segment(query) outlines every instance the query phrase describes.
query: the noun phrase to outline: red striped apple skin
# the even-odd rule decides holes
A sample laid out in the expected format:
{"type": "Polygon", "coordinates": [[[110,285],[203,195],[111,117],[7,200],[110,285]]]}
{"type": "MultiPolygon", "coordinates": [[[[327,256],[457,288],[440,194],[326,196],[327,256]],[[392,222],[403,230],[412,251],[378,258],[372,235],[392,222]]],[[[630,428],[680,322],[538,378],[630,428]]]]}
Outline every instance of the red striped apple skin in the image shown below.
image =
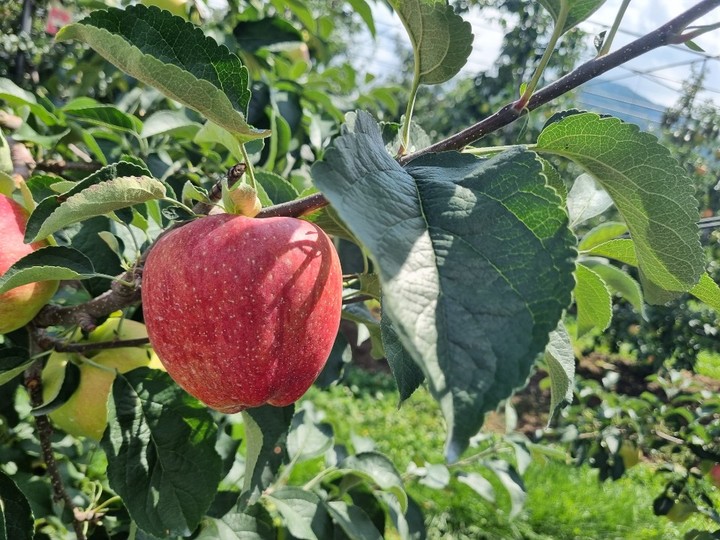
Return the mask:
{"type": "Polygon", "coordinates": [[[143,271],[142,288],[143,311],[151,344],[171,377],[185,390],[212,408],[225,413],[232,413],[267,403],[276,406],[285,406],[299,399],[319,375],[329,355],[339,326],[342,294],[342,274],[338,257],[330,238],[317,226],[299,219],[282,217],[258,219],[222,214],[200,218],[161,237],[151,249],[143,271]]]}

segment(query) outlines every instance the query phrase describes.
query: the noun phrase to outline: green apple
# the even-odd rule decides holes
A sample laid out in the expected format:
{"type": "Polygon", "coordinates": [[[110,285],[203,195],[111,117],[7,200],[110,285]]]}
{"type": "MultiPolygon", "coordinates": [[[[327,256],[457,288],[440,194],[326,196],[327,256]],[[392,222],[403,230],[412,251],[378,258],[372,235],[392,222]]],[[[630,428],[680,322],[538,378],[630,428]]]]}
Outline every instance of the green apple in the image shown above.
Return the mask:
{"type": "MultiPolygon", "coordinates": [[[[44,281],[31,283],[11,289],[0,295],[0,334],[5,334],[26,325],[52,297],[56,292],[58,285],[58,281],[44,281]]],[[[25,209],[12,199],[4,195],[0,195],[0,260],[0,275],[4,274],[13,264],[23,257],[46,245],[45,241],[31,244],[24,244],[24,237],[28,214],[25,209]]]]}
{"type": "MultiPolygon", "coordinates": [[[[70,360],[79,364],[80,374],[79,386],[68,401],[49,415],[54,425],[67,433],[76,436],[83,436],[99,441],[107,425],[107,399],[117,372],[124,373],[136,368],[146,366],[153,368],[162,367],[155,353],[148,347],[123,347],[125,348],[108,349],[86,354],[90,362],[84,361],[82,356],[74,353],[52,353],[43,372],[43,397],[46,402],[59,392],[64,377],[65,367],[70,360]]],[[[142,323],[111,317],[87,337],[90,342],[110,341],[114,339],[134,339],[147,337],[146,329],[142,323]]]]}

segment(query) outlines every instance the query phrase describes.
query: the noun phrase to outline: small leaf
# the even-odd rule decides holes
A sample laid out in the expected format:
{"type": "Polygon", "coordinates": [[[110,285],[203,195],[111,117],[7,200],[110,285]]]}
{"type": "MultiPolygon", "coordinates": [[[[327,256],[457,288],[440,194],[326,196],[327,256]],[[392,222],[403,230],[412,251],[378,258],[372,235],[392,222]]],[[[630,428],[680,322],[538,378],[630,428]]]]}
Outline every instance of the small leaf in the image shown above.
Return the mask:
{"type": "Polygon", "coordinates": [[[684,292],[692,288],[705,270],[704,254],[700,244],[697,224],[698,213],[692,181],[666,148],[659,144],[655,136],[640,132],[636,125],[624,123],[615,118],[603,118],[593,113],[580,113],[567,116],[548,124],[538,138],[537,150],[564,156],[581,166],[601,184],[611,197],[628,226],[643,275],[659,287],[668,291],[684,292]]]}
{"type": "MultiPolygon", "coordinates": [[[[584,259],[583,264],[596,272],[609,288],[614,292],[619,294],[632,305],[634,309],[645,318],[645,307],[642,290],[638,282],[627,273],[620,269],[607,263],[608,261],[592,259],[584,259]]],[[[698,287],[696,286],[692,290],[698,287]]]]}
{"type": "Polygon", "coordinates": [[[322,455],[332,447],[334,441],[332,428],[331,424],[315,422],[312,414],[306,410],[299,410],[293,418],[287,438],[287,448],[289,456],[294,462],[301,462],[309,460],[322,455]]]}
{"type": "Polygon", "coordinates": [[[11,381],[17,376],[24,372],[27,367],[34,361],[28,357],[28,351],[18,347],[0,348],[0,385],[3,385],[11,381]]]}
{"type": "Polygon", "coordinates": [[[359,506],[350,506],[346,503],[341,501],[332,501],[323,503],[332,519],[342,530],[350,540],[382,540],[382,536],[366,513],[359,506]]]}
{"type": "Polygon", "coordinates": [[[14,168],[12,160],[10,147],[6,139],[3,134],[0,128],[0,173],[4,173],[5,175],[9,175],[13,173],[14,168]]]}
{"type": "Polygon", "coordinates": [[[612,307],[611,296],[604,282],[598,274],[580,262],[575,273],[577,282],[574,292],[575,299],[577,306],[577,338],[581,337],[595,327],[601,331],[606,329],[612,318],[612,307]]]}
{"type": "Polygon", "coordinates": [[[454,12],[454,8],[444,0],[389,0],[400,18],[411,40],[415,58],[415,80],[421,84],[438,84],[449,80],[457,74],[466,63],[472,48],[473,37],[471,25],[454,12]]]}
{"type": "Polygon", "coordinates": [[[49,414],[63,405],[70,399],[77,389],[80,383],[81,372],[78,366],[71,362],[67,362],[65,366],[64,375],[63,379],[57,394],[41,405],[31,409],[31,415],[36,416],[45,415],[49,414]]]}
{"type": "Polygon", "coordinates": [[[544,354],[551,382],[551,388],[550,421],[559,408],[572,402],[575,371],[575,356],[570,337],[562,321],[560,321],[557,328],[550,333],[550,338],[544,354]]]}
{"type": "Polygon", "coordinates": [[[89,98],[80,98],[72,101],[65,105],[62,109],[69,117],[91,124],[110,128],[126,132],[137,134],[142,130],[142,123],[137,117],[123,112],[113,105],[107,105],[101,104],[89,98]]]}
{"type": "Polygon", "coordinates": [[[587,174],[583,174],[577,177],[570,190],[567,197],[567,203],[570,222],[570,227],[574,229],[580,224],[588,220],[601,214],[612,205],[612,200],[605,190],[597,187],[592,177],[587,174]]]}
{"type": "Polygon", "coordinates": [[[689,291],[691,294],[715,310],[720,314],[720,288],[706,272],[695,287],[689,291]]]}
{"type": "Polygon", "coordinates": [[[514,469],[508,462],[500,460],[494,460],[483,464],[498,477],[498,478],[510,497],[511,503],[511,509],[509,513],[510,520],[515,517],[522,511],[527,495],[522,480],[514,469]]]}
{"type": "Polygon", "coordinates": [[[449,470],[444,464],[433,464],[425,463],[426,474],[419,480],[419,483],[433,489],[443,489],[448,485],[451,477],[449,470]]]}
{"type": "Polygon", "coordinates": [[[108,404],[108,426],[100,443],[108,458],[107,476],[111,487],[122,499],[131,516],[140,528],[154,535],[164,537],[169,534],[188,535],[196,528],[214,498],[220,479],[221,460],[215,449],[217,429],[206,407],[179,388],[164,371],[140,368],[116,376],[108,404]]]}
{"type": "Polygon", "coordinates": [[[241,49],[250,52],[254,52],[261,48],[276,45],[303,42],[302,33],[298,30],[289,22],[283,18],[279,17],[268,17],[258,20],[250,20],[240,21],[233,29],[233,34],[241,49]]]}
{"type": "Polygon", "coordinates": [[[375,38],[376,32],[372,10],[372,9],[366,0],[348,0],[348,2],[356,13],[360,16],[365,23],[371,35],[375,38]]]}
{"type": "Polygon", "coordinates": [[[273,204],[279,204],[292,201],[298,198],[299,194],[293,185],[282,177],[269,171],[255,171],[256,181],[260,183],[269,198],[273,204]]]}
{"type": "Polygon", "coordinates": [[[402,480],[393,463],[384,455],[377,452],[363,452],[355,455],[348,456],[341,464],[341,469],[346,473],[351,473],[360,475],[376,485],[381,489],[392,493],[399,501],[404,512],[407,507],[407,495],[403,486],[402,480]]]}
{"type": "Polygon", "coordinates": [[[606,0],[538,0],[541,5],[546,8],[557,24],[561,11],[561,7],[564,1],[568,4],[568,10],[561,33],[565,33],[583,21],[587,19],[604,4],[606,0]]]}
{"type": "Polygon", "coordinates": [[[579,251],[586,251],[598,245],[627,233],[628,229],[625,223],[610,221],[601,224],[592,229],[583,236],[578,246],[579,251]]]}
{"type": "Polygon", "coordinates": [[[248,125],[245,118],[250,98],[248,71],[237,56],[205,35],[200,28],[189,22],[153,7],[134,5],[124,9],[110,8],[93,12],[81,21],[64,26],[56,36],[57,41],[79,40],[86,43],[102,56],[128,74],[158,89],[167,96],[195,110],[232,133],[240,140],[245,141],[268,136],[268,131],[255,129],[248,125]]]}
{"type": "Polygon", "coordinates": [[[236,510],[226,514],[219,519],[207,518],[203,519],[199,535],[194,540],[276,540],[277,534],[271,517],[264,508],[258,505],[254,505],[242,513],[236,510]]]}
{"type": "Polygon", "coordinates": [[[34,517],[28,500],[12,479],[0,470],[0,540],[32,540],[35,538],[34,529],[34,517]]]}
{"type": "Polygon", "coordinates": [[[414,391],[422,384],[425,379],[425,375],[403,346],[388,317],[384,316],[381,320],[381,334],[387,361],[397,385],[400,396],[399,405],[411,396],[414,391]]]}
{"type": "Polygon", "coordinates": [[[471,473],[460,472],[457,477],[459,481],[467,485],[484,499],[494,504],[496,498],[495,490],[490,482],[484,477],[478,473],[470,472],[471,473]]]}
{"type": "Polygon", "coordinates": [[[0,294],[16,287],[30,283],[41,281],[81,279],[86,279],[96,275],[91,261],[83,254],[75,249],[62,246],[48,246],[39,249],[23,257],[13,264],[0,278],[0,294]]]}
{"type": "Polygon", "coordinates": [[[406,511],[402,510],[397,500],[392,494],[386,493],[382,493],[382,497],[386,501],[391,519],[400,536],[400,540],[424,540],[428,537],[422,508],[412,498],[408,497],[408,507],[406,511]]]}
{"type": "Polygon", "coordinates": [[[33,212],[28,220],[25,238],[26,242],[37,241],[69,225],[95,216],[102,215],[148,201],[165,197],[166,191],[164,184],[157,180],[146,175],[144,168],[127,162],[119,162],[99,170],[75,185],[72,189],[60,196],[48,197],[42,201],[33,212]]]}
{"type": "Polygon", "coordinates": [[[316,494],[298,488],[286,487],[272,493],[268,498],[276,507],[278,512],[283,518],[286,526],[293,537],[304,540],[321,540],[332,537],[332,527],[327,511],[316,494]]]}
{"type": "Polygon", "coordinates": [[[38,103],[37,98],[31,93],[22,89],[9,79],[5,78],[0,78],[0,99],[12,105],[27,106],[36,117],[48,126],[52,126],[56,125],[60,122],[54,114],[38,103]]]}
{"type": "Polygon", "coordinates": [[[257,501],[263,490],[271,484],[276,474],[287,455],[287,444],[288,430],[293,418],[294,405],[280,408],[267,405],[249,409],[242,411],[247,443],[245,473],[241,506],[245,508],[257,501]]]}

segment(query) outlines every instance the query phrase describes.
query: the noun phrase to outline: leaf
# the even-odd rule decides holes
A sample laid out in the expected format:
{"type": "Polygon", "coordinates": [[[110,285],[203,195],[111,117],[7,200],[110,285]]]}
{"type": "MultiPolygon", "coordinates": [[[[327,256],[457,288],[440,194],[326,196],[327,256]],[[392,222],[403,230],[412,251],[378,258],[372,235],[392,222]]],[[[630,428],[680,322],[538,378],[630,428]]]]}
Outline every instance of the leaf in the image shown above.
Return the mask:
{"type": "Polygon", "coordinates": [[[107,476],[111,487],[122,499],[132,518],[140,528],[154,535],[164,537],[168,534],[187,535],[195,529],[214,498],[220,479],[221,460],[215,449],[217,429],[206,407],[179,388],[164,371],[140,368],[116,376],[108,404],[108,426],[100,443],[108,458],[107,476]]]}
{"type": "Polygon", "coordinates": [[[423,512],[418,503],[409,497],[407,510],[403,512],[396,498],[387,492],[381,495],[387,504],[390,516],[400,536],[400,540],[424,540],[428,537],[423,512]]]}
{"type": "MultiPolygon", "coordinates": [[[[3,134],[0,128],[0,173],[4,173],[5,175],[9,175],[13,173],[14,167],[12,160],[11,152],[10,147],[6,139],[3,134]]],[[[7,194],[8,196],[12,192],[12,188],[7,194]]]]}
{"type": "Polygon", "coordinates": [[[165,134],[172,134],[181,138],[192,139],[201,127],[200,123],[191,119],[186,109],[173,111],[165,110],[156,111],[152,114],[144,121],[140,135],[143,139],[158,135],[165,134]]]}
{"type": "Polygon", "coordinates": [[[0,540],[31,540],[35,537],[34,530],[34,520],[32,511],[28,500],[12,479],[0,470],[0,540]]]}
{"type": "Polygon", "coordinates": [[[578,246],[579,251],[586,251],[598,245],[627,233],[628,229],[625,223],[611,221],[600,224],[592,229],[583,236],[578,246]]]}
{"type": "Polygon", "coordinates": [[[113,105],[107,105],[101,104],[89,98],[78,98],[65,105],[62,110],[67,116],[83,121],[87,123],[111,128],[126,132],[137,134],[142,130],[142,123],[137,117],[123,112],[113,105]]]}
{"type": "Polygon", "coordinates": [[[382,536],[366,513],[359,506],[350,506],[344,502],[340,501],[334,501],[326,502],[322,501],[334,522],[337,523],[350,540],[382,540],[382,536]]]}
{"type": "Polygon", "coordinates": [[[586,254],[614,259],[626,264],[637,267],[638,261],[633,240],[631,239],[613,239],[593,246],[586,254]]]}
{"type": "Polygon", "coordinates": [[[565,1],[568,5],[568,11],[561,32],[563,34],[583,21],[587,19],[604,4],[606,0],[538,0],[541,5],[549,12],[556,24],[557,24],[561,11],[561,6],[565,1]]]}
{"type": "Polygon", "coordinates": [[[315,422],[312,414],[306,410],[299,410],[293,418],[287,438],[287,448],[289,456],[295,462],[301,462],[309,460],[322,455],[332,447],[334,440],[332,426],[326,423],[315,422]]]}
{"type": "Polygon", "coordinates": [[[484,412],[492,410],[517,387],[525,383],[536,355],[542,352],[565,307],[570,303],[575,239],[567,227],[567,215],[555,190],[546,185],[534,153],[519,149],[483,161],[466,154],[450,152],[419,158],[403,169],[385,151],[378,127],[367,113],[358,113],[352,132],[346,127],[323,160],[312,167],[313,180],[377,263],[383,290],[383,307],[403,345],[428,378],[429,388],[441,405],[449,430],[447,456],[455,461],[482,424],[484,412]]]}
{"type": "MultiPolygon", "coordinates": [[[[122,250],[117,237],[109,232],[111,225],[111,220],[104,216],[98,216],[84,221],[81,225],[79,231],[72,237],[71,246],[81,252],[94,262],[95,272],[112,276],[120,274],[123,270],[121,259],[122,250]]],[[[91,278],[84,282],[84,286],[94,298],[111,288],[112,282],[106,278],[91,278]]]]}
{"type": "Polygon", "coordinates": [[[277,538],[275,529],[272,523],[272,519],[268,514],[266,510],[258,505],[254,505],[244,513],[233,511],[226,514],[220,519],[205,518],[202,523],[200,533],[194,540],[273,540],[277,538]]]}
{"type": "Polygon", "coordinates": [[[256,171],[255,174],[256,179],[264,189],[267,195],[274,205],[292,201],[298,198],[299,194],[293,185],[282,177],[269,171],[256,171]]]}
{"type": "Polygon", "coordinates": [[[720,314],[720,288],[716,282],[706,273],[705,273],[700,279],[697,285],[689,291],[691,294],[715,310],[720,314]]]}
{"type": "Polygon", "coordinates": [[[556,329],[550,333],[550,338],[545,350],[544,357],[548,370],[551,382],[551,388],[550,421],[559,408],[572,402],[575,371],[575,356],[570,337],[562,321],[560,321],[556,329]]]}
{"type": "Polygon", "coordinates": [[[400,396],[398,407],[423,383],[425,377],[422,371],[403,346],[388,317],[382,317],[380,326],[383,345],[385,352],[387,361],[397,385],[400,396]]]}
{"type": "Polygon", "coordinates": [[[511,519],[517,516],[523,508],[527,495],[522,480],[514,469],[508,462],[501,460],[493,460],[483,464],[496,475],[507,492],[510,497],[511,503],[511,509],[509,513],[509,518],[511,519]]]}
{"type": "Polygon", "coordinates": [[[484,477],[478,473],[470,472],[471,473],[460,472],[457,477],[459,481],[469,486],[474,491],[484,499],[494,504],[496,498],[495,490],[490,482],[484,477]]]}
{"type": "Polygon", "coordinates": [[[612,305],[610,292],[600,276],[582,263],[578,263],[575,275],[577,282],[574,292],[577,309],[577,338],[581,337],[595,327],[601,331],[606,329],[612,318],[612,305]]]}
{"type": "Polygon", "coordinates": [[[17,261],[0,277],[0,294],[19,286],[34,282],[54,280],[87,279],[96,275],[91,261],[80,252],[72,248],[60,246],[47,246],[30,253],[17,261]]]}
{"type": "Polygon", "coordinates": [[[376,30],[373,16],[372,9],[366,0],[348,0],[348,2],[356,13],[360,16],[365,23],[373,39],[376,35],[376,30]]]}
{"type": "Polygon", "coordinates": [[[612,198],[627,224],[633,239],[640,267],[646,277],[656,285],[668,291],[687,291],[695,285],[704,271],[704,255],[700,244],[697,224],[698,212],[692,182],[667,149],[658,143],[654,136],[640,132],[634,124],[626,124],[615,118],[601,118],[595,113],[581,113],[567,116],[547,126],[538,138],[537,150],[564,156],[581,166],[599,182],[612,198]]]}
{"type": "Polygon", "coordinates": [[[64,376],[57,393],[44,403],[39,406],[34,408],[30,411],[33,416],[45,415],[49,414],[63,405],[71,398],[79,386],[81,374],[79,367],[71,362],[67,362],[64,371],[64,376]]]}
{"type": "Polygon", "coordinates": [[[393,494],[398,500],[404,512],[407,508],[407,495],[403,486],[402,480],[393,463],[384,455],[377,452],[364,452],[349,456],[341,463],[341,469],[346,473],[350,472],[361,476],[378,486],[382,490],[387,491],[393,494]]]}
{"type": "Polygon", "coordinates": [[[289,427],[293,417],[294,405],[280,408],[267,405],[245,410],[242,413],[247,443],[245,471],[242,500],[242,507],[247,507],[253,504],[259,497],[265,488],[271,484],[276,474],[287,455],[287,439],[289,427]]]}
{"type": "Polygon", "coordinates": [[[599,276],[612,291],[619,294],[632,305],[634,309],[645,318],[645,306],[642,291],[638,282],[627,273],[620,269],[607,263],[607,261],[591,259],[584,259],[583,264],[598,274],[599,276]]]}
{"type": "Polygon", "coordinates": [[[363,303],[358,302],[344,305],[341,315],[343,319],[349,320],[365,326],[368,331],[372,345],[371,356],[376,359],[384,358],[385,356],[381,334],[380,323],[367,306],[363,303]]]}
{"type": "Polygon", "coordinates": [[[415,59],[415,80],[420,84],[438,84],[449,80],[457,74],[466,63],[472,49],[473,36],[471,25],[454,12],[454,8],[444,0],[390,0],[391,6],[395,9],[411,40],[415,59]]]}
{"type": "Polygon", "coordinates": [[[95,216],[102,215],[140,203],[165,197],[166,189],[163,183],[146,175],[142,167],[125,162],[120,162],[101,169],[76,184],[72,189],[60,196],[51,196],[41,201],[28,219],[25,238],[26,242],[37,241],[67,226],[95,216]]]}
{"type": "Polygon", "coordinates": [[[202,30],[191,23],[156,8],[134,5],[123,10],[115,8],[93,12],[81,21],[64,26],[55,37],[59,41],[79,40],[86,43],[102,56],[123,71],[139,80],[156,88],[169,97],[197,111],[210,120],[225,128],[243,142],[268,136],[270,132],[253,128],[245,121],[250,97],[248,85],[249,77],[247,69],[236,55],[203,34],[202,30]]]}
{"type": "Polygon", "coordinates": [[[17,347],[10,347],[6,348],[0,348],[0,385],[6,384],[25,371],[25,370],[34,360],[29,358],[27,350],[17,347]]]}
{"type": "Polygon", "coordinates": [[[254,52],[261,48],[274,45],[303,42],[302,33],[298,30],[288,21],[280,17],[268,17],[258,20],[250,20],[240,21],[233,29],[233,35],[239,44],[240,48],[248,52],[254,52]]]}
{"type": "Polygon", "coordinates": [[[273,492],[267,497],[276,507],[290,533],[296,538],[304,540],[323,540],[332,536],[332,528],[328,514],[317,495],[301,489],[286,487],[273,492]]]}
{"type": "Polygon", "coordinates": [[[577,225],[601,214],[612,205],[612,200],[605,190],[597,187],[592,177],[588,174],[583,174],[577,177],[570,190],[567,197],[567,203],[570,222],[570,227],[574,229],[577,225]]]}
{"type": "Polygon", "coordinates": [[[0,78],[0,99],[12,105],[28,106],[31,113],[48,126],[53,126],[59,123],[58,118],[39,103],[33,94],[22,89],[9,79],[5,78],[0,78]]]}
{"type": "Polygon", "coordinates": [[[425,466],[426,473],[419,481],[419,483],[433,489],[443,489],[448,485],[451,477],[449,470],[444,464],[432,464],[426,463],[425,466]]]}

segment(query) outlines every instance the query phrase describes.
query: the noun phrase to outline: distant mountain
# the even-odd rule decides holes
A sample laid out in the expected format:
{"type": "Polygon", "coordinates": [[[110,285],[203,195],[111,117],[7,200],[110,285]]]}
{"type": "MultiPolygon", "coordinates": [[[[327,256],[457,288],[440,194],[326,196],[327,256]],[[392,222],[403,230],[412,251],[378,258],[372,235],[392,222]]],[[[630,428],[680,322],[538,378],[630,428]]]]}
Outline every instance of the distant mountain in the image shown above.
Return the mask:
{"type": "Polygon", "coordinates": [[[664,107],[649,100],[628,87],[618,83],[597,79],[580,87],[577,94],[577,101],[580,108],[594,112],[611,115],[650,131],[659,129],[665,109],[664,107]]]}

